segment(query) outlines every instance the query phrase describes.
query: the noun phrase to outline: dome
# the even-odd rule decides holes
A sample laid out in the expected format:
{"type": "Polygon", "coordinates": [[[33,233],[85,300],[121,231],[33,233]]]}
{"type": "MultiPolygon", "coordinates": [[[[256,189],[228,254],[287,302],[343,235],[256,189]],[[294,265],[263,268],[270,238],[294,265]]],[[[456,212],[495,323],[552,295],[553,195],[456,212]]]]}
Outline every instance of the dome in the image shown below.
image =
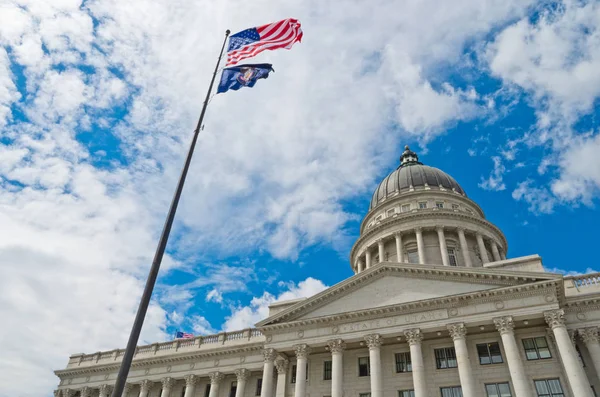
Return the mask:
{"type": "Polygon", "coordinates": [[[407,145],[404,151],[400,158],[401,162],[400,166],[386,177],[379,185],[373,194],[369,209],[370,211],[389,198],[396,197],[401,194],[421,189],[439,190],[441,191],[446,190],[466,196],[465,192],[455,179],[446,173],[439,169],[425,165],[419,162],[417,154],[411,151],[407,145]]]}

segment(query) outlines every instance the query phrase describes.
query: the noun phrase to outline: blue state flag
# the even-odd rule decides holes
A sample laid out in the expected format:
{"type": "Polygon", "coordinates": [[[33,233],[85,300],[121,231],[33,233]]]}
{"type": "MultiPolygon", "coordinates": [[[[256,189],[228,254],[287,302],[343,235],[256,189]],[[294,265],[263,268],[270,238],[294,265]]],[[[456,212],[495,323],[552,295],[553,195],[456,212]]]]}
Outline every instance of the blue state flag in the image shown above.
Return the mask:
{"type": "Polygon", "coordinates": [[[230,90],[238,90],[243,87],[253,87],[256,83],[258,79],[266,79],[271,71],[273,71],[272,64],[268,64],[250,64],[240,65],[223,69],[221,79],[216,93],[222,93],[230,90]]]}

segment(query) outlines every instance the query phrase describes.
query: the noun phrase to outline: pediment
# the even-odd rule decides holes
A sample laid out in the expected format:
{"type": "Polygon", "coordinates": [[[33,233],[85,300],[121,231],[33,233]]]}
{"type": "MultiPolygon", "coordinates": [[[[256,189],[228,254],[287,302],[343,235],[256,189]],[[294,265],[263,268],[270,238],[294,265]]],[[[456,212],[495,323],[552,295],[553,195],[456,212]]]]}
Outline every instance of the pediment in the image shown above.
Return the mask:
{"type": "Polygon", "coordinates": [[[348,279],[310,298],[296,304],[258,323],[258,327],[289,322],[336,316],[415,302],[428,301],[449,297],[466,295],[480,291],[492,290],[544,281],[562,279],[560,275],[548,273],[496,270],[480,268],[451,268],[439,266],[387,263],[382,263],[348,279]]]}

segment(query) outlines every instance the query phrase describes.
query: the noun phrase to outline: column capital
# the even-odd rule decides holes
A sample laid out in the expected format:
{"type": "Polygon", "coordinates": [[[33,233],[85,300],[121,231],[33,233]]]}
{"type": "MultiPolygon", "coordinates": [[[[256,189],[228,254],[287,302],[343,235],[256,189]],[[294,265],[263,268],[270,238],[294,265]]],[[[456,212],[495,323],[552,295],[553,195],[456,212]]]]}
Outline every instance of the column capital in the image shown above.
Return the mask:
{"type": "Polygon", "coordinates": [[[464,323],[454,323],[456,324],[451,324],[447,325],[447,328],[453,340],[462,339],[466,337],[467,331],[466,327],[464,323]]]}
{"type": "Polygon", "coordinates": [[[598,327],[589,327],[587,328],[580,329],[579,328],[578,333],[583,341],[586,345],[590,343],[596,343],[600,342],[599,336],[598,327]]]}
{"type": "Polygon", "coordinates": [[[217,385],[223,380],[224,376],[224,374],[218,371],[213,372],[209,373],[209,376],[211,385],[217,385]]]}
{"type": "Polygon", "coordinates": [[[169,377],[167,377],[162,379],[161,380],[161,381],[163,389],[171,389],[174,384],[175,383],[173,378],[169,377]]]}
{"type": "Polygon", "coordinates": [[[124,386],[122,397],[126,397],[129,392],[130,392],[132,388],[132,384],[130,383],[126,383],[124,386]]]}
{"type": "Polygon", "coordinates": [[[378,245],[382,244],[384,243],[384,239],[382,238],[378,238],[376,241],[378,245]]]}
{"type": "Polygon", "coordinates": [[[383,342],[383,339],[380,334],[370,334],[364,336],[364,339],[369,349],[376,349],[380,347],[383,342]]]}
{"type": "Polygon", "coordinates": [[[441,231],[442,233],[444,230],[444,226],[440,225],[436,225],[435,228],[436,231],[439,232],[441,231]]]}
{"type": "Polygon", "coordinates": [[[345,351],[346,346],[345,342],[341,339],[335,339],[327,342],[329,349],[331,353],[341,353],[344,349],[345,351]]]}
{"type": "Polygon", "coordinates": [[[405,330],[404,333],[405,336],[409,345],[420,345],[423,339],[423,335],[420,329],[416,328],[413,329],[405,330]]]}
{"type": "Polygon", "coordinates": [[[236,376],[238,382],[247,381],[249,378],[252,372],[247,369],[243,368],[241,369],[236,369],[234,372],[236,376]]]}
{"type": "Polygon", "coordinates": [[[147,380],[143,380],[140,384],[140,388],[141,392],[149,392],[152,387],[154,383],[155,382],[145,379],[147,380]]]}
{"type": "Polygon", "coordinates": [[[65,397],[71,397],[73,395],[73,391],[70,389],[63,389],[62,392],[62,396],[65,397]]]}
{"type": "Polygon", "coordinates": [[[91,390],[88,386],[84,386],[80,391],[80,397],[90,397],[91,395],[91,390]]]}
{"type": "Polygon", "coordinates": [[[297,358],[301,358],[306,359],[310,353],[310,347],[306,344],[299,344],[293,346],[297,358]]]}
{"type": "Polygon", "coordinates": [[[493,321],[496,328],[500,333],[501,334],[509,333],[513,333],[514,331],[514,322],[512,317],[510,316],[503,316],[505,317],[494,318],[493,321]]]}
{"type": "Polygon", "coordinates": [[[57,389],[53,391],[53,393],[54,397],[60,397],[61,390],[59,389],[57,389]]]}
{"type": "Polygon", "coordinates": [[[395,234],[394,232],[394,237],[397,239],[401,238],[403,233],[404,232],[396,232],[395,234]]]}
{"type": "Polygon", "coordinates": [[[275,349],[271,348],[266,348],[268,349],[263,349],[262,354],[263,352],[263,358],[264,362],[272,362],[276,359],[277,355],[277,351],[275,349]]]}
{"type": "Polygon", "coordinates": [[[564,310],[560,309],[556,309],[558,310],[553,310],[544,312],[544,317],[550,328],[554,330],[555,328],[560,327],[565,327],[565,323],[564,310]]]}
{"type": "Polygon", "coordinates": [[[422,232],[423,228],[419,226],[420,227],[415,227],[414,230],[415,232],[420,233],[422,232]]]}
{"type": "Polygon", "coordinates": [[[278,374],[286,374],[289,367],[289,360],[282,358],[280,358],[275,361],[275,363],[276,369],[278,374]]]}
{"type": "Polygon", "coordinates": [[[464,233],[466,231],[465,227],[456,227],[456,229],[459,233],[460,232],[464,233]]]}
{"type": "Polygon", "coordinates": [[[198,376],[197,376],[193,374],[189,374],[184,377],[186,385],[186,387],[191,387],[196,385],[199,379],[198,376]]]}
{"type": "Polygon", "coordinates": [[[100,394],[105,393],[103,394],[109,395],[112,391],[112,386],[107,384],[103,384],[99,386],[100,394]]]}

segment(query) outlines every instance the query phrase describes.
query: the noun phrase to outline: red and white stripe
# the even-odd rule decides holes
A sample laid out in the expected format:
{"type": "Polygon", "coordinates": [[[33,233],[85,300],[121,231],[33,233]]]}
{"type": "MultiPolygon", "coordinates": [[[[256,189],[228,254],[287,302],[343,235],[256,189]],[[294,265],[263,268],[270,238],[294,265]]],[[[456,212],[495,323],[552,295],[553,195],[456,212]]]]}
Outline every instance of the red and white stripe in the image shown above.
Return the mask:
{"type": "Polygon", "coordinates": [[[270,24],[261,26],[256,28],[260,37],[260,40],[239,48],[228,53],[227,66],[233,65],[244,59],[252,57],[265,50],[273,50],[281,48],[290,49],[295,42],[300,42],[303,34],[300,23],[295,19],[290,18],[270,24]]]}

